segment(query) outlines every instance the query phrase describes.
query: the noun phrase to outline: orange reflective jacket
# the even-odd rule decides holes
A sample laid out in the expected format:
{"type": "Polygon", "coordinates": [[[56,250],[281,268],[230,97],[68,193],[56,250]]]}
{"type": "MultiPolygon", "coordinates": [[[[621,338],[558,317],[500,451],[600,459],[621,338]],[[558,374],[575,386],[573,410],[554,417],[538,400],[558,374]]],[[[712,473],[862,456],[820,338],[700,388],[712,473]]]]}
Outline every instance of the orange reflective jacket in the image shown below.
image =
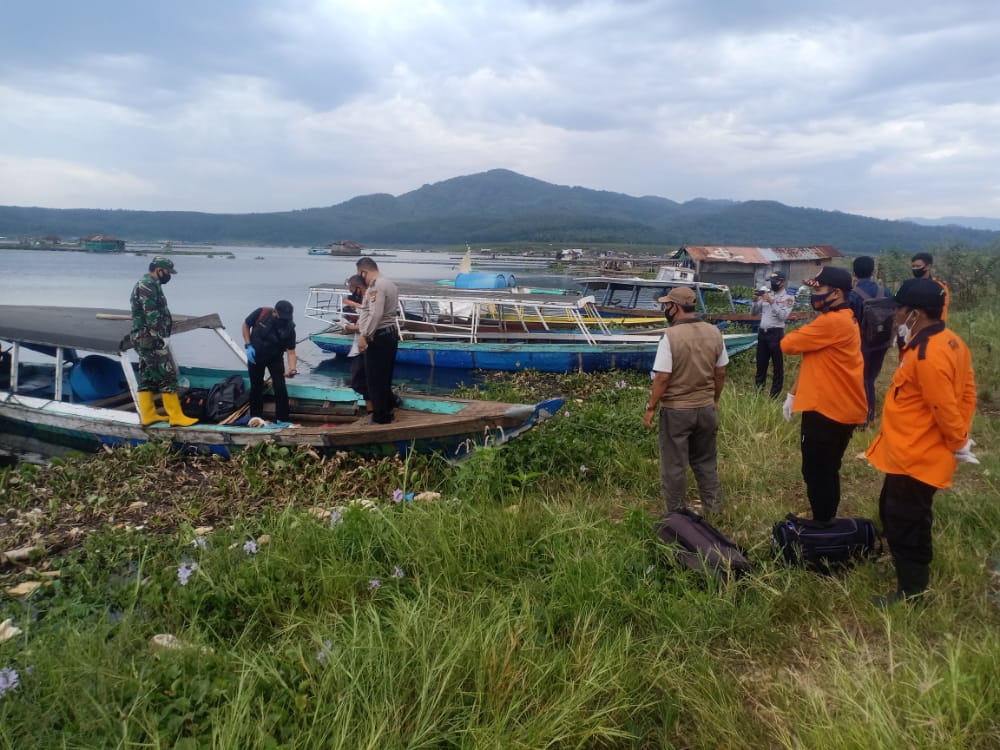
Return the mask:
{"type": "Polygon", "coordinates": [[[804,326],[785,334],[781,342],[782,352],[803,355],[792,411],[817,411],[830,419],[843,424],[863,424],[867,418],[867,403],[863,382],[863,362],[861,351],[859,327],[850,308],[845,307],[818,315],[816,319],[804,326]]]}
{"type": "Polygon", "coordinates": [[[880,431],[866,452],[871,463],[884,473],[908,475],[937,488],[950,487],[957,464],[954,453],[966,444],[976,404],[976,390],[969,349],[960,337],[938,322],[920,331],[901,351],[901,360],[886,397],[880,431]]]}

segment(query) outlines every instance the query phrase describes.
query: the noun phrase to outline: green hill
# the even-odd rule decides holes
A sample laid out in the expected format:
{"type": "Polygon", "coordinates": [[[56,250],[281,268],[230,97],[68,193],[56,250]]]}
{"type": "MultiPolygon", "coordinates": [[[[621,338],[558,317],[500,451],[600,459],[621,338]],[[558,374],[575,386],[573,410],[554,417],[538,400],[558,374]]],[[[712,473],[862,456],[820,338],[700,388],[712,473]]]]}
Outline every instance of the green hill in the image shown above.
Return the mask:
{"type": "Polygon", "coordinates": [[[682,203],[655,196],[632,197],[625,194],[552,184],[501,169],[426,185],[396,197],[386,194],[359,196],[338,205],[285,212],[241,214],[20,207],[0,206],[0,236],[79,236],[101,232],[132,240],[168,239],[194,242],[313,245],[349,238],[367,245],[442,244],[522,242],[619,242],[675,245],[680,244],[793,245],[831,244],[848,253],[877,252],[892,248],[917,249],[958,241],[972,248],[998,248],[1000,233],[957,226],[924,226],[910,221],[890,221],[832,211],[794,207],[771,201],[694,200],[682,203]]]}

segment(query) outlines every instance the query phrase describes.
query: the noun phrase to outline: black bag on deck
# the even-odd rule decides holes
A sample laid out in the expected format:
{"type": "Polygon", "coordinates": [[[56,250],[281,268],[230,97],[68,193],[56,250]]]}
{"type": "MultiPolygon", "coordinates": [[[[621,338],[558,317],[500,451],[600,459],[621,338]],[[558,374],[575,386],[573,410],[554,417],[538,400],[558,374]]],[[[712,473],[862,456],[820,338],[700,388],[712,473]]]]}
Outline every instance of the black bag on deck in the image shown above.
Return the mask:
{"type": "Polygon", "coordinates": [[[801,518],[789,513],[784,520],[775,524],[772,533],[772,545],[788,563],[804,565],[820,572],[831,572],[832,569],[850,567],[854,561],[874,555],[876,551],[877,536],[873,522],[864,518],[836,518],[826,523],[801,518]]]}
{"type": "Polygon", "coordinates": [[[655,529],[658,538],[665,543],[675,547],[677,561],[688,569],[712,573],[724,581],[739,576],[752,570],[752,564],[746,556],[746,552],[695,512],[686,509],[668,513],[657,522],[655,529]]]}
{"type": "Polygon", "coordinates": [[[223,421],[228,417],[246,401],[244,382],[242,375],[231,375],[225,380],[215,384],[209,390],[206,398],[204,416],[204,421],[216,423],[223,421]]]}
{"type": "Polygon", "coordinates": [[[186,416],[196,418],[200,421],[205,421],[205,410],[207,399],[210,389],[200,388],[189,388],[179,398],[182,410],[186,416]]]}

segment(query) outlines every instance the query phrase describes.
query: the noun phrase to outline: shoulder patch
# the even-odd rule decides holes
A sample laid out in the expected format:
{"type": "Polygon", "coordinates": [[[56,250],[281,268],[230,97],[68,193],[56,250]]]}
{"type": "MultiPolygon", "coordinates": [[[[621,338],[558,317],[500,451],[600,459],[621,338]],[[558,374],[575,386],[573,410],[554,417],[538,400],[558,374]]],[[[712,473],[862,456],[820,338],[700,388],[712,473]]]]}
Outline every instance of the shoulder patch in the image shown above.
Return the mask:
{"type": "Polygon", "coordinates": [[[371,290],[369,294],[369,301],[372,303],[376,302],[377,298],[377,291],[373,290],[371,290]]]}

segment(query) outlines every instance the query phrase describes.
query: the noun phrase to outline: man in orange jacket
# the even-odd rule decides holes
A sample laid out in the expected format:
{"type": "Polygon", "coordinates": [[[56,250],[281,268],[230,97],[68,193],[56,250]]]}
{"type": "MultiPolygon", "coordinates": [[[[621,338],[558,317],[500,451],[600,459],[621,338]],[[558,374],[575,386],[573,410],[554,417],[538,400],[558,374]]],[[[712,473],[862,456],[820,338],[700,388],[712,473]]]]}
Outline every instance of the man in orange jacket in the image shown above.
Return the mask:
{"type": "Polygon", "coordinates": [[[802,473],[814,520],[827,522],[836,516],[840,500],[840,469],[843,455],[855,428],[866,421],[867,403],[863,381],[863,362],[860,352],[860,331],[847,300],[852,284],[851,273],[843,268],[825,266],[816,277],[802,282],[813,288],[810,305],[821,314],[810,323],[785,335],[781,342],[783,354],[803,354],[797,381],[787,396],[782,411],[786,420],[791,421],[793,411],[802,413],[801,432],[802,473]]]}
{"type": "Polygon", "coordinates": [[[947,295],[936,280],[918,278],[905,281],[895,296],[899,305],[895,321],[905,342],[885,401],[881,429],[865,454],[874,466],[886,474],[879,500],[880,519],[894,559],[897,578],[897,590],[872,601],[882,607],[922,593],[927,588],[932,557],[932,501],[936,490],[950,487],[958,461],[976,463],[969,434],[976,403],[976,389],[969,347],[940,320],[947,295]]]}

